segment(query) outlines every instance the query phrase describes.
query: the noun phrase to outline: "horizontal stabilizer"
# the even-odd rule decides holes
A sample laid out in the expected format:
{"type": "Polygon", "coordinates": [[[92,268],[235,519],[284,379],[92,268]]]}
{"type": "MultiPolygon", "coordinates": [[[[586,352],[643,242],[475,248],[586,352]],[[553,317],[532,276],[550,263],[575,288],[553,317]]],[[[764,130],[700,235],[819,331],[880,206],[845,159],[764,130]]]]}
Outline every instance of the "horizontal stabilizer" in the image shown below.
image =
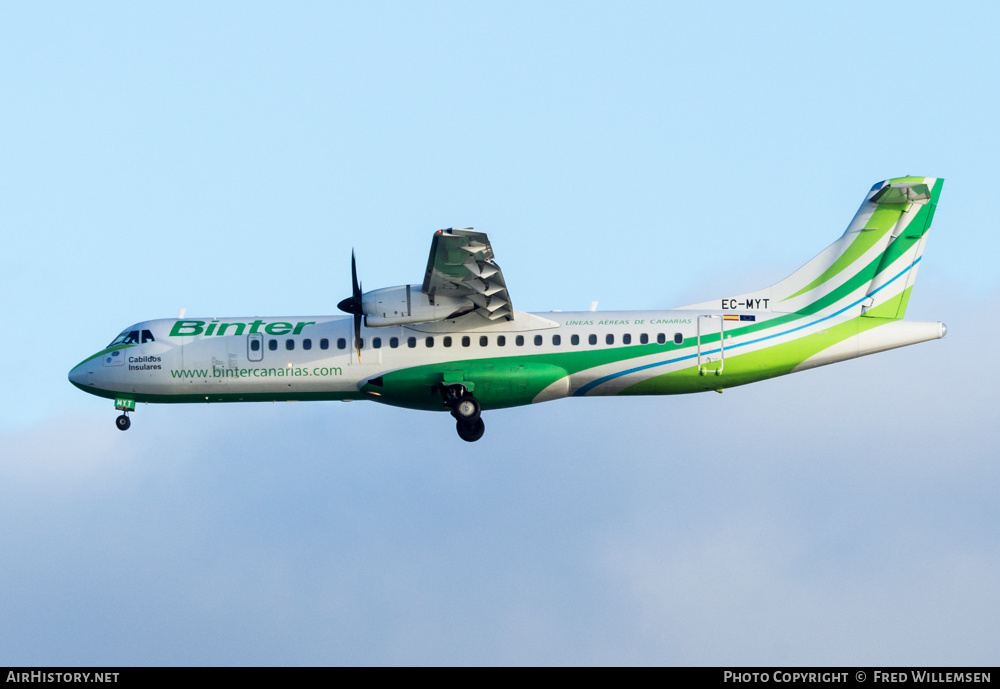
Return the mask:
{"type": "Polygon", "coordinates": [[[915,203],[928,203],[931,198],[931,190],[926,183],[903,183],[901,184],[888,184],[878,191],[871,199],[871,203],[882,204],[915,203]]]}

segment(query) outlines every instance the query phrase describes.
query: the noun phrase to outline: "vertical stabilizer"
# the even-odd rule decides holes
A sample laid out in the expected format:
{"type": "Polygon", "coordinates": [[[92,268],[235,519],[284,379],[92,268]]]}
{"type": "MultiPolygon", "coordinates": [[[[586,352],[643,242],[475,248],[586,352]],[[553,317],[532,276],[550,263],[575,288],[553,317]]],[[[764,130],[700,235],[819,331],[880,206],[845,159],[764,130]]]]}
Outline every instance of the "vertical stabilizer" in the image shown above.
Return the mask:
{"type": "MultiPolygon", "coordinates": [[[[858,315],[886,318],[903,318],[919,262],[943,184],[943,179],[928,177],[902,177],[877,183],[870,190],[843,235],[826,249],[785,279],[767,288],[725,299],[722,308],[761,309],[784,313],[813,313],[833,307],[856,306],[858,315]]],[[[691,309],[719,309],[721,303],[717,300],[687,307],[691,309]]]]}

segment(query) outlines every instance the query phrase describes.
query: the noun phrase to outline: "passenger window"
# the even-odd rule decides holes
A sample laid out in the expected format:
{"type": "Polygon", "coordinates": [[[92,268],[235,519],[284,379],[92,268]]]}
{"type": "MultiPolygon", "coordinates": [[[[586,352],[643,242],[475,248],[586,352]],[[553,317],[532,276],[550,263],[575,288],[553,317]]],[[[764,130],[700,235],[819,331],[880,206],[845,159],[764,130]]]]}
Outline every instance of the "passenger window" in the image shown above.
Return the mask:
{"type": "Polygon", "coordinates": [[[592,334],[588,336],[588,341],[590,345],[596,345],[597,343],[597,338],[596,334],[592,334]]]}
{"type": "Polygon", "coordinates": [[[432,337],[426,337],[425,339],[425,343],[426,347],[431,348],[434,346],[434,338],[432,337]]]}
{"type": "Polygon", "coordinates": [[[631,335],[627,333],[623,335],[623,344],[628,345],[631,343],[631,335]]]}
{"type": "Polygon", "coordinates": [[[260,351],[261,345],[260,341],[256,339],[250,341],[250,349],[255,352],[260,351]]]}
{"type": "Polygon", "coordinates": [[[541,335],[537,335],[535,336],[534,337],[534,343],[537,347],[538,346],[542,345],[543,339],[541,335]]]}
{"type": "Polygon", "coordinates": [[[675,344],[682,344],[684,339],[682,333],[675,333],[674,338],[674,340],[675,344]]]}
{"type": "Polygon", "coordinates": [[[323,350],[327,350],[329,347],[329,340],[326,338],[322,338],[320,341],[320,348],[323,350]]]}
{"type": "Polygon", "coordinates": [[[269,340],[268,345],[269,350],[274,351],[278,350],[278,344],[277,340],[273,339],[269,340]]]}
{"type": "Polygon", "coordinates": [[[393,337],[391,338],[390,339],[390,347],[394,349],[399,347],[399,340],[397,337],[393,337]]]}
{"type": "Polygon", "coordinates": [[[561,344],[561,336],[557,334],[554,334],[552,338],[552,344],[556,346],[562,345],[561,344]]]}
{"type": "Polygon", "coordinates": [[[609,345],[613,345],[614,343],[614,335],[612,334],[607,334],[606,337],[606,344],[609,345]]]}
{"type": "Polygon", "coordinates": [[[377,337],[373,338],[372,343],[373,348],[377,349],[381,348],[382,344],[382,341],[380,337],[377,337]]]}
{"type": "Polygon", "coordinates": [[[294,350],[295,344],[294,340],[292,339],[286,339],[286,344],[285,342],[286,350],[294,350]]]}
{"type": "Polygon", "coordinates": [[[451,347],[452,345],[452,338],[449,336],[447,336],[443,338],[443,346],[446,347],[451,347]]]}
{"type": "Polygon", "coordinates": [[[579,335],[575,334],[571,336],[571,344],[575,346],[580,344],[580,340],[579,335]]]}
{"type": "Polygon", "coordinates": [[[498,336],[497,337],[497,346],[503,347],[506,343],[506,339],[504,335],[500,335],[498,336]]]}
{"type": "Polygon", "coordinates": [[[415,348],[416,346],[416,338],[414,337],[409,337],[407,340],[407,346],[410,348],[415,348]]]}
{"type": "Polygon", "coordinates": [[[304,350],[311,350],[312,344],[311,339],[307,338],[303,340],[302,345],[304,350]]]}
{"type": "Polygon", "coordinates": [[[471,339],[467,336],[463,336],[462,339],[461,343],[463,347],[469,347],[471,343],[471,339]]]}
{"type": "Polygon", "coordinates": [[[643,344],[648,344],[649,339],[648,334],[644,333],[640,335],[640,343],[643,344]]]}
{"type": "Polygon", "coordinates": [[[488,337],[486,336],[481,336],[479,341],[480,347],[484,347],[488,346],[488,337]]]}
{"type": "Polygon", "coordinates": [[[518,346],[523,346],[524,344],[524,338],[522,335],[518,335],[515,340],[515,344],[518,346]]]}
{"type": "Polygon", "coordinates": [[[666,339],[664,334],[660,332],[657,336],[657,343],[661,345],[665,343],[666,339]]]}
{"type": "Polygon", "coordinates": [[[337,348],[341,350],[345,350],[347,346],[345,338],[338,338],[337,343],[337,348]]]}

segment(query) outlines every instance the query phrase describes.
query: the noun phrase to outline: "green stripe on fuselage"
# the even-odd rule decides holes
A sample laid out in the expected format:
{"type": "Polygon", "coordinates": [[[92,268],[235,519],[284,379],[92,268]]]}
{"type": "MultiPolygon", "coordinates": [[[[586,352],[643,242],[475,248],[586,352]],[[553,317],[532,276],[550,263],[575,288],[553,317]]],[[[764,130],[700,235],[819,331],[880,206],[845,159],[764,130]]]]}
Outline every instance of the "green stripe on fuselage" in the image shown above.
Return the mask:
{"type": "Polygon", "coordinates": [[[864,331],[885,323],[887,319],[878,319],[856,317],[825,330],[752,352],[725,357],[723,374],[700,375],[697,366],[663,374],[637,383],[624,389],[620,394],[627,395],[655,395],[688,393],[729,388],[791,373],[802,362],[824,350],[864,331]]]}
{"type": "Polygon", "coordinates": [[[291,401],[335,401],[369,399],[369,396],[358,392],[336,392],[332,391],[314,392],[304,392],[226,393],[194,394],[161,394],[139,393],[100,389],[76,383],[71,384],[94,396],[111,399],[121,397],[144,403],[211,403],[291,401]]]}
{"type": "Polygon", "coordinates": [[[635,358],[659,354],[666,358],[669,354],[693,346],[693,337],[680,344],[669,342],[664,344],[630,345],[583,351],[570,351],[481,359],[467,359],[405,368],[383,374],[381,386],[366,384],[363,391],[379,394],[377,401],[392,405],[435,410],[442,409],[442,398],[436,387],[442,383],[444,374],[461,374],[464,380],[473,383],[475,395],[484,409],[495,409],[530,403],[542,390],[562,378],[589,369],[610,364],[623,363],[635,358]]]}
{"type": "Polygon", "coordinates": [[[119,345],[111,346],[92,355],[77,364],[79,366],[94,359],[117,350],[123,350],[137,346],[133,344],[121,344],[119,345]]]}

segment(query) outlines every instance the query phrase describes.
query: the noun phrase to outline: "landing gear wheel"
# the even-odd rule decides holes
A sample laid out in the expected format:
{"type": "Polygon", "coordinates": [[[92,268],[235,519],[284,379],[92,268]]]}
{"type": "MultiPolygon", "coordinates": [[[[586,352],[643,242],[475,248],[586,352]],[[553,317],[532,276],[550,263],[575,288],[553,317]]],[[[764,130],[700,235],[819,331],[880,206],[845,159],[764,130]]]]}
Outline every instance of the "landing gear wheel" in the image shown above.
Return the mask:
{"type": "Polygon", "coordinates": [[[129,417],[125,414],[119,415],[116,420],[116,427],[121,431],[125,431],[129,429],[131,424],[129,417]]]}
{"type": "Polygon", "coordinates": [[[470,423],[461,420],[457,421],[456,428],[460,438],[467,442],[474,442],[478,440],[484,435],[485,429],[485,424],[481,418],[477,418],[476,420],[470,423]]]}
{"type": "Polygon", "coordinates": [[[457,400],[453,408],[453,414],[458,420],[467,424],[471,424],[480,418],[481,407],[477,400],[471,395],[467,394],[457,400]]]}

